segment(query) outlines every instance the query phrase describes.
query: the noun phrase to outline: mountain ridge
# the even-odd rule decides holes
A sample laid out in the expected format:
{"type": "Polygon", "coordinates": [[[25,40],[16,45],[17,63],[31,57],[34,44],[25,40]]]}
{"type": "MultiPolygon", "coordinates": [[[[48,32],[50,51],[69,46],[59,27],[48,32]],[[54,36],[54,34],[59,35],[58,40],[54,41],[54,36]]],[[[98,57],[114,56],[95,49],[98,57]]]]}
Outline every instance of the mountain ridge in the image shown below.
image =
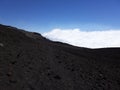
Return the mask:
{"type": "Polygon", "coordinates": [[[32,32],[28,32],[24,30],[18,29],[14,27],[2,25],[0,25],[0,90],[120,90],[120,58],[119,54],[120,52],[120,48],[111,48],[91,49],[83,47],[77,47],[67,44],[59,42],[53,42],[47,39],[40,34],[38,33],[32,32]]]}

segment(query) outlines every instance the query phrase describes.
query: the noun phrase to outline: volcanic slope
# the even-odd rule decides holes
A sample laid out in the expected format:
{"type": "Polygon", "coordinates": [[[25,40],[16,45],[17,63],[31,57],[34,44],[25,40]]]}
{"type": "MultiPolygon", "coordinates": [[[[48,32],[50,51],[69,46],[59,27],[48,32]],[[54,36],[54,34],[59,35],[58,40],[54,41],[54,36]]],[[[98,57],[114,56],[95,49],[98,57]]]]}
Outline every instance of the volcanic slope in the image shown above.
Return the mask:
{"type": "Polygon", "coordinates": [[[53,42],[43,37],[42,36],[42,35],[38,33],[25,31],[14,27],[2,25],[0,25],[0,90],[120,90],[120,48],[110,48],[94,49],[90,49],[81,47],[77,47],[63,43],[59,42],[53,42]]]}

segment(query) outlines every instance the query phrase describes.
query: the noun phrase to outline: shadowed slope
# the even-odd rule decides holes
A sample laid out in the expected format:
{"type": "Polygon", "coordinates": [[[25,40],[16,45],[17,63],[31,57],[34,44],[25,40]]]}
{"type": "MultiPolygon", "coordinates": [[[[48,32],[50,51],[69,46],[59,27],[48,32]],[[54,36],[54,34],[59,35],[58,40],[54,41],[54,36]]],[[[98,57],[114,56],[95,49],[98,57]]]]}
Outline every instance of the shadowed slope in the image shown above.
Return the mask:
{"type": "Polygon", "coordinates": [[[103,49],[91,49],[79,47],[74,47],[70,45],[58,42],[53,42],[43,37],[39,34],[37,33],[24,31],[13,27],[8,26],[0,25],[0,90],[120,90],[120,55],[119,57],[120,50],[119,48],[103,49]]]}

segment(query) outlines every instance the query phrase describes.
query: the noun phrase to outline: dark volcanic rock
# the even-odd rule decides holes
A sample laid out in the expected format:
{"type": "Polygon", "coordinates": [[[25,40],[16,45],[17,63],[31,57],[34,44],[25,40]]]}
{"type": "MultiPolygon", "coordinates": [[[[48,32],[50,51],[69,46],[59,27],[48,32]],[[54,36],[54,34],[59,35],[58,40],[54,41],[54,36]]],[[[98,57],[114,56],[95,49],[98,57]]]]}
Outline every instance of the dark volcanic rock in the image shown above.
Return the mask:
{"type": "Polygon", "coordinates": [[[114,48],[94,49],[90,49],[79,47],[74,47],[70,45],[58,42],[53,42],[48,40],[40,35],[40,34],[32,32],[29,32],[12,27],[8,26],[0,25],[0,90],[120,90],[120,48],[114,48]]]}

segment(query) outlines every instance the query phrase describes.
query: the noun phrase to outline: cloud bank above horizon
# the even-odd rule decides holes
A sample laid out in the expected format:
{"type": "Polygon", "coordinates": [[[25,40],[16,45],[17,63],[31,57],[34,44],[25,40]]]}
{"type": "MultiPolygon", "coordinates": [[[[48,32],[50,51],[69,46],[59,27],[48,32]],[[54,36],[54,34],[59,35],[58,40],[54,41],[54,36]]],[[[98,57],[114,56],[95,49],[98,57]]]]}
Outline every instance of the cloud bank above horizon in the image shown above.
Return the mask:
{"type": "Polygon", "coordinates": [[[82,47],[93,48],[97,48],[112,47],[120,47],[120,30],[110,30],[96,31],[92,31],[86,32],[88,31],[82,31],[79,29],[52,29],[54,30],[41,34],[45,37],[53,41],[58,41],[70,44],[76,46],[82,47]]]}

